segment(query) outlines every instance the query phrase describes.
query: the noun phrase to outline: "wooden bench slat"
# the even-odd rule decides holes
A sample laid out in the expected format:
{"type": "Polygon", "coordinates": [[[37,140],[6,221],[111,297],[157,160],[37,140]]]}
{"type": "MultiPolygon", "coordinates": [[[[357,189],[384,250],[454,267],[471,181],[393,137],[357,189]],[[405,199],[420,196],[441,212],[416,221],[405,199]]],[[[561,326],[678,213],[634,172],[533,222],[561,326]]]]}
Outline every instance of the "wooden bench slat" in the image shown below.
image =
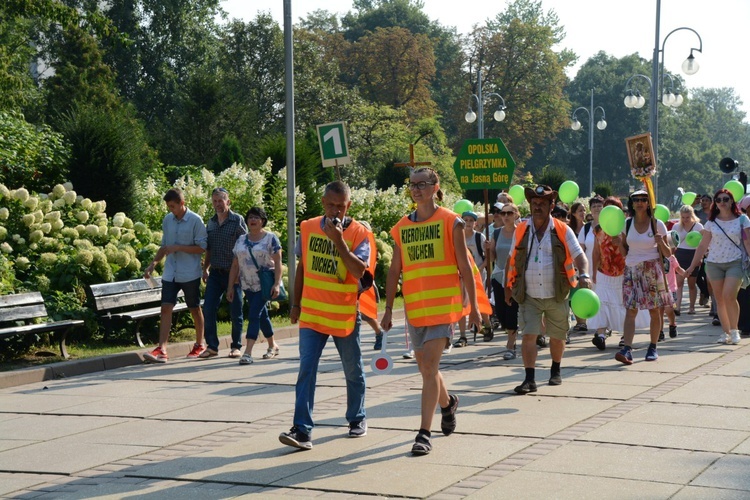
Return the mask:
{"type": "Polygon", "coordinates": [[[0,338],[7,338],[17,334],[40,333],[52,332],[69,328],[75,326],[79,326],[84,324],[84,320],[65,320],[63,321],[46,323],[30,324],[4,328],[0,329],[0,338]]]}
{"type": "Polygon", "coordinates": [[[0,308],[21,306],[30,304],[43,303],[43,298],[40,292],[26,292],[28,293],[13,294],[0,296],[0,308]]]}
{"type": "Polygon", "coordinates": [[[108,295],[131,292],[154,290],[160,290],[162,282],[161,277],[154,277],[154,279],[156,286],[152,288],[145,279],[138,279],[118,282],[90,285],[89,287],[94,298],[108,295]]]}
{"type": "Polygon", "coordinates": [[[20,320],[27,320],[45,317],[48,315],[44,305],[41,301],[40,303],[30,305],[6,307],[0,310],[0,322],[6,322],[20,320]]]}
{"type": "Polygon", "coordinates": [[[114,309],[132,306],[143,305],[151,303],[160,303],[161,299],[161,288],[156,288],[151,290],[101,296],[95,299],[94,305],[97,311],[102,312],[114,309]]]}

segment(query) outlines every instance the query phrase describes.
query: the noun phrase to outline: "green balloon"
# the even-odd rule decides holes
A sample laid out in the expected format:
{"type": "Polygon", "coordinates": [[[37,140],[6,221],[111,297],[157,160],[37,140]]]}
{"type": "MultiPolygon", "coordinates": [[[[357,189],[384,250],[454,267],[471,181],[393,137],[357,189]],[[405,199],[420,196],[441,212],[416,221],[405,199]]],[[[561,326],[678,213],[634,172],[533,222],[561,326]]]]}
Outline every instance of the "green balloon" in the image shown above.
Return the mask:
{"type": "Polygon", "coordinates": [[[473,211],[473,203],[470,201],[465,199],[461,199],[454,204],[453,211],[459,215],[463,214],[463,212],[469,211],[473,211]]]}
{"type": "Polygon", "coordinates": [[[603,231],[610,236],[614,237],[619,235],[622,233],[625,226],[625,218],[622,210],[616,206],[610,205],[611,206],[604,207],[600,213],[599,220],[600,225],[603,231]]]}
{"type": "Polygon", "coordinates": [[[567,203],[571,203],[578,197],[579,191],[579,186],[573,181],[564,181],[561,185],[558,191],[559,197],[562,202],[567,203]]]}
{"type": "Polygon", "coordinates": [[[697,248],[702,240],[702,236],[700,232],[696,231],[691,231],[685,236],[685,241],[687,245],[693,248],[697,248]]]}
{"type": "Polygon", "coordinates": [[[685,205],[692,205],[694,202],[696,198],[697,194],[693,192],[685,192],[682,197],[682,203],[685,205]]]}
{"type": "Polygon", "coordinates": [[[515,204],[520,205],[525,199],[525,194],[524,187],[520,185],[514,185],[509,188],[508,194],[512,197],[515,204]]]}
{"type": "Polygon", "coordinates": [[[670,214],[669,210],[666,206],[661,204],[657,204],[654,213],[654,217],[659,220],[665,223],[668,221],[670,214]]]}
{"type": "Polygon", "coordinates": [[[728,190],[732,195],[735,201],[741,200],[744,194],[742,185],[739,181],[735,180],[731,180],[724,184],[724,189],[728,190]]]}
{"type": "Polygon", "coordinates": [[[577,290],[570,300],[572,311],[577,317],[587,319],[596,315],[600,308],[600,299],[593,290],[583,288],[577,290]]]}

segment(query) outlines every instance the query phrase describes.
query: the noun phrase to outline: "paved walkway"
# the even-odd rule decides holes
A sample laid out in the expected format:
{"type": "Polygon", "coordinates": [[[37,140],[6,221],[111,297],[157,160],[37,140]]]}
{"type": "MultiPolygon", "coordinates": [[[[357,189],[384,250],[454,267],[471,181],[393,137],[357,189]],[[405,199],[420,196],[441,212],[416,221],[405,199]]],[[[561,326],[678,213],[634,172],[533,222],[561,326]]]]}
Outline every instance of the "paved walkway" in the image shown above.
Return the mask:
{"type": "MultiPolygon", "coordinates": [[[[299,452],[278,443],[278,434],[291,426],[298,357],[295,337],[281,340],[281,357],[245,366],[225,357],[205,360],[176,359],[165,365],[136,365],[0,389],[0,497],[9,498],[179,498],[292,497],[347,498],[357,496],[451,499],[456,498],[749,498],[750,489],[750,339],[737,346],[715,344],[720,329],[712,326],[704,308],[699,316],[680,316],[679,337],[660,343],[658,362],[644,362],[646,334],[637,335],[636,363],[627,368],[613,360],[618,338],[612,337],[605,352],[597,351],[587,335],[574,334],[563,363],[563,384],[557,388],[540,384],[537,394],[517,397],[512,390],[523,378],[522,360],[503,361],[504,334],[489,343],[480,342],[444,356],[443,373],[451,389],[460,395],[457,433],[443,438],[436,417],[432,454],[421,458],[409,455],[418,422],[421,381],[413,361],[401,358],[405,349],[402,322],[387,343],[397,365],[389,375],[371,375],[372,331],[363,330],[368,377],[368,435],[360,439],[346,438],[344,381],[332,341],[325,350],[318,381],[314,449],[299,452]]],[[[540,353],[537,381],[547,381],[550,360],[547,348],[540,353]]],[[[175,345],[169,355],[180,354],[175,345]]]]}

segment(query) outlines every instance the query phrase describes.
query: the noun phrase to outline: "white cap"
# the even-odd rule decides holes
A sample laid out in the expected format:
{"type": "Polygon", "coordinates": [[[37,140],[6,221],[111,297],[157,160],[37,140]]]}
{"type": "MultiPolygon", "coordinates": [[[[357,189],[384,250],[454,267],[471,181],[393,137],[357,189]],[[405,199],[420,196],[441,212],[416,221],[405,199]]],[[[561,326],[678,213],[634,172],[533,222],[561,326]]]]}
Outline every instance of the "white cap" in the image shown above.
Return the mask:
{"type": "Polygon", "coordinates": [[[496,202],[493,206],[495,207],[493,208],[502,209],[504,206],[504,204],[500,202],[496,202]]]}

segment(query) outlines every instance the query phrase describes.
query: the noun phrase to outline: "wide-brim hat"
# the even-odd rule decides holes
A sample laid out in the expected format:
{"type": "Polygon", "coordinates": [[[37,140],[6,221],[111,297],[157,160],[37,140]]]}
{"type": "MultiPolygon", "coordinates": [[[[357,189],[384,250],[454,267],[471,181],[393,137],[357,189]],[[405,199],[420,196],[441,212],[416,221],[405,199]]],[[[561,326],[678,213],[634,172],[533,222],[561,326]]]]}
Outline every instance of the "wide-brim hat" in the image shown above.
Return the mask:
{"type": "Polygon", "coordinates": [[[538,185],[534,188],[525,187],[524,189],[525,197],[528,202],[535,198],[544,198],[548,199],[553,202],[555,202],[559,194],[549,186],[545,185],[538,185]]]}

